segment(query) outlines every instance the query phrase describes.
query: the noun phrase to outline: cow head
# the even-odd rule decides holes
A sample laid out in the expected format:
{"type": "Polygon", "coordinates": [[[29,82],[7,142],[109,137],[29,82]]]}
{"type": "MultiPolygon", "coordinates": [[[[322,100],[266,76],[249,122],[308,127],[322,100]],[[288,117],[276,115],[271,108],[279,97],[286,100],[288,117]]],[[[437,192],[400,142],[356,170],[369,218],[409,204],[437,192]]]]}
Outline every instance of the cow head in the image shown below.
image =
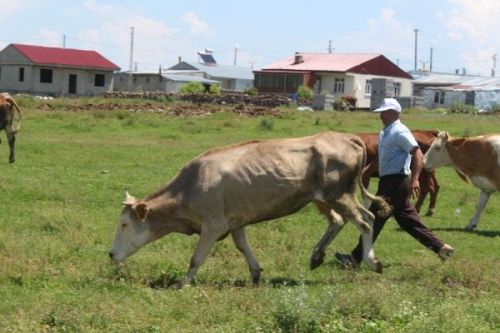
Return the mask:
{"type": "Polygon", "coordinates": [[[450,136],[447,132],[440,131],[437,136],[432,142],[428,150],[425,154],[423,160],[424,167],[427,171],[431,171],[439,167],[444,166],[450,166],[454,164],[451,159],[448,151],[447,146],[450,136]]]}
{"type": "Polygon", "coordinates": [[[147,204],[138,200],[127,192],[126,191],[126,196],[123,209],[120,216],[113,246],[110,250],[109,253],[110,258],[115,261],[121,261],[125,259],[136,252],[145,245],[150,242],[153,237],[153,235],[146,221],[149,211],[147,204]]]}

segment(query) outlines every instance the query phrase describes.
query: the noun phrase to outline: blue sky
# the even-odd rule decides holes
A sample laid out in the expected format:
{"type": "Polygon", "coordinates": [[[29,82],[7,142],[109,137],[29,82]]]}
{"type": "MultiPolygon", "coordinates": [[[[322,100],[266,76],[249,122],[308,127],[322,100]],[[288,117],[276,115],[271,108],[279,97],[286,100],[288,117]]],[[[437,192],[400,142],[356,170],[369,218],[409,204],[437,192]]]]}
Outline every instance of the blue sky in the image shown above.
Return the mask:
{"type": "Polygon", "coordinates": [[[468,74],[490,75],[494,64],[493,56],[497,53],[500,62],[500,0],[358,0],[342,1],[330,0],[288,1],[274,0],[228,1],[210,0],[142,1],[116,0],[0,0],[2,11],[0,49],[11,43],[64,47],[98,51],[126,71],[130,65],[131,27],[134,27],[133,68],[140,70],[156,70],[161,66],[167,68],[177,63],[179,58],[186,61],[198,61],[197,52],[210,48],[219,64],[236,65],[258,69],[298,52],[327,53],[331,42],[332,53],[381,53],[405,70],[413,70],[415,65],[415,29],[418,29],[417,68],[430,68],[431,47],[433,51],[432,67],[433,71],[450,72],[465,68],[468,74]]]}

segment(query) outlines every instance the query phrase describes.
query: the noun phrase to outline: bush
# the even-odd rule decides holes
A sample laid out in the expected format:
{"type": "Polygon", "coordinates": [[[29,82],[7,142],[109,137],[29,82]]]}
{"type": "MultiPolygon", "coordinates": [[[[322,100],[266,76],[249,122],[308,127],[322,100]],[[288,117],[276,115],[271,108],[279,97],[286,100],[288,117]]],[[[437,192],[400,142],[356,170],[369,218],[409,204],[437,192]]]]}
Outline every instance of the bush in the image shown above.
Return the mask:
{"type": "Polygon", "coordinates": [[[351,104],[352,107],[356,107],[357,99],[355,96],[347,95],[345,95],[341,97],[341,99],[351,104]]]}
{"type": "Polygon", "coordinates": [[[299,86],[297,92],[297,96],[299,100],[308,100],[312,99],[314,95],[314,91],[310,88],[305,86],[299,86]]]}
{"type": "Polygon", "coordinates": [[[182,94],[202,93],[205,91],[205,87],[199,82],[191,82],[182,86],[181,85],[180,92],[182,94]]]}
{"type": "Polygon", "coordinates": [[[244,90],[244,94],[248,95],[253,96],[258,94],[258,92],[257,88],[253,87],[249,87],[244,90]]]}
{"type": "Polygon", "coordinates": [[[452,114],[453,113],[460,113],[473,114],[477,114],[477,110],[472,106],[463,104],[464,103],[454,103],[451,109],[452,114]]]}
{"type": "Polygon", "coordinates": [[[349,111],[351,108],[352,107],[351,103],[341,98],[342,99],[336,99],[333,104],[333,106],[334,110],[343,111],[349,111]]]}
{"type": "Polygon", "coordinates": [[[209,93],[213,95],[220,95],[221,93],[221,89],[219,85],[211,85],[209,89],[209,93]]]}

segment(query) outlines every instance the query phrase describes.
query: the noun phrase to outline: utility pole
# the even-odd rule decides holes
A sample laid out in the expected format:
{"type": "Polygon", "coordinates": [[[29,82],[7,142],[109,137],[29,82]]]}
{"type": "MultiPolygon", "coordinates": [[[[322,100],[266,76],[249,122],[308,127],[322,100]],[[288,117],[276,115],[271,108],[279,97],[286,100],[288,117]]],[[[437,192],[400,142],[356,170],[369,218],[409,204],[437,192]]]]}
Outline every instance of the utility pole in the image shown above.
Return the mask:
{"type": "Polygon", "coordinates": [[[67,36],[63,35],[63,48],[67,47],[66,46],[66,37],[67,36]]]}
{"type": "Polygon", "coordinates": [[[133,51],[134,33],[134,27],[131,27],[131,34],[130,53],[129,72],[128,86],[128,90],[130,91],[132,86],[132,79],[133,61],[133,51]]]}
{"type": "Polygon", "coordinates": [[[433,55],[433,49],[431,46],[430,53],[430,59],[429,72],[432,72],[433,55]]]}
{"type": "Polygon", "coordinates": [[[332,42],[330,39],[329,43],[328,52],[329,53],[331,54],[333,49],[332,48],[332,42]]]}
{"type": "Polygon", "coordinates": [[[493,62],[492,77],[494,77],[496,73],[495,74],[496,70],[496,64],[497,54],[495,54],[492,56],[493,62]]]}
{"type": "Polygon", "coordinates": [[[234,56],[234,66],[236,66],[237,62],[237,54],[239,46],[238,44],[235,45],[234,56]]]}
{"type": "Polygon", "coordinates": [[[417,56],[418,40],[418,34],[419,30],[418,29],[414,29],[415,35],[415,57],[414,61],[415,61],[414,68],[415,72],[417,69],[417,56]]]}
{"type": "Polygon", "coordinates": [[[251,66],[252,71],[254,67],[254,64],[257,62],[255,61],[250,61],[248,62],[252,65],[251,66]]]}

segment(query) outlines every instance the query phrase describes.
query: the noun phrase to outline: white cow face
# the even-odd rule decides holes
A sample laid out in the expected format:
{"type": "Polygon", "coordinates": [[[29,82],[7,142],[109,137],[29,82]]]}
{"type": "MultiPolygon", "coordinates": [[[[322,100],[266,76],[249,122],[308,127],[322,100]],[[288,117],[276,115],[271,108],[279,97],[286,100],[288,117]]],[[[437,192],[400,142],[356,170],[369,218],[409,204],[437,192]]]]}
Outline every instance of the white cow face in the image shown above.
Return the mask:
{"type": "Polygon", "coordinates": [[[124,203],[125,206],[121,213],[117,228],[113,247],[110,249],[109,254],[110,258],[115,261],[121,261],[125,259],[136,252],[145,245],[150,242],[153,237],[153,235],[146,221],[148,210],[147,206],[143,203],[137,203],[137,199],[131,196],[127,192],[127,197],[124,203]]]}
{"type": "Polygon", "coordinates": [[[438,136],[432,143],[430,147],[424,156],[423,161],[425,170],[431,171],[439,167],[444,166],[449,166],[453,165],[453,164],[448,151],[446,147],[447,142],[450,137],[447,132],[439,132],[438,136]]]}

